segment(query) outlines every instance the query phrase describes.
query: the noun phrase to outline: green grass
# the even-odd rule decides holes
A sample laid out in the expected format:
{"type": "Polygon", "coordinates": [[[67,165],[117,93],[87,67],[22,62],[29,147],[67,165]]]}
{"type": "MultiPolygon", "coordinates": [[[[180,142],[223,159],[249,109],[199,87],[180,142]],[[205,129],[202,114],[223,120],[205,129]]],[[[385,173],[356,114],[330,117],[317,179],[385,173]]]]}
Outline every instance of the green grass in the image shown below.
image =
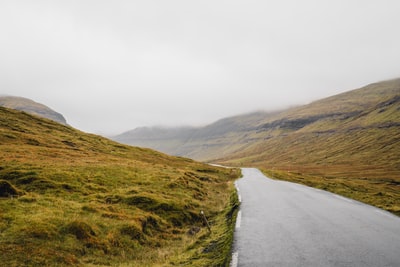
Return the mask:
{"type": "Polygon", "coordinates": [[[231,233],[231,218],[226,213],[233,209],[232,195],[234,191],[232,181],[239,176],[239,170],[214,167],[183,158],[172,157],[152,150],[125,146],[95,135],[86,134],[72,128],[16,111],[0,108],[0,262],[8,266],[170,266],[180,262],[200,266],[217,266],[225,262],[231,233]],[[200,213],[202,209],[211,222],[212,233],[208,233],[200,213]]]}
{"type": "Polygon", "coordinates": [[[210,220],[211,232],[203,227],[198,235],[201,237],[196,240],[192,240],[192,244],[187,249],[187,253],[178,255],[173,262],[174,265],[183,266],[229,266],[231,258],[231,248],[233,241],[234,230],[239,204],[236,191],[232,183],[230,186],[231,195],[229,204],[225,209],[225,210],[210,220]]]}

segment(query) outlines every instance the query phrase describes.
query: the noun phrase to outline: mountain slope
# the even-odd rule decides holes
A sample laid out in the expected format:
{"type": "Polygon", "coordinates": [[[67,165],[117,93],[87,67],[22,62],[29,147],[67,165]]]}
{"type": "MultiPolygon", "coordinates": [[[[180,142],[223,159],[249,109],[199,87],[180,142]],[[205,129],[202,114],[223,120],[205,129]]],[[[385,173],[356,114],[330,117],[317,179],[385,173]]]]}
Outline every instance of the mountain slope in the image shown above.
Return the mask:
{"type": "Polygon", "coordinates": [[[228,157],[232,159],[236,158],[242,161],[249,156],[248,162],[271,162],[274,166],[287,163],[288,166],[309,164],[308,165],[327,163],[331,165],[357,161],[359,165],[379,164],[393,166],[398,164],[400,150],[395,149],[399,146],[400,122],[400,80],[394,80],[370,85],[363,88],[328,98],[300,107],[282,113],[277,117],[259,126],[257,132],[253,134],[254,142],[249,144],[247,148],[228,157]]]}
{"type": "Polygon", "coordinates": [[[159,266],[183,264],[197,266],[207,266],[216,261],[223,264],[225,254],[230,252],[229,245],[232,231],[227,228],[232,225],[234,198],[231,198],[234,188],[231,181],[239,175],[238,170],[213,167],[187,159],[172,157],[152,150],[126,146],[95,135],[84,133],[69,127],[22,112],[0,107],[0,261],[6,266],[121,266],[159,266]],[[205,212],[212,225],[212,233],[207,232],[200,210],[205,212]],[[206,254],[200,252],[206,249],[210,252],[206,254]]]}
{"type": "Polygon", "coordinates": [[[14,109],[24,111],[31,114],[58,122],[65,125],[67,124],[66,119],[59,113],[42,104],[38,103],[26,98],[21,97],[9,96],[0,96],[0,106],[14,109]]]}

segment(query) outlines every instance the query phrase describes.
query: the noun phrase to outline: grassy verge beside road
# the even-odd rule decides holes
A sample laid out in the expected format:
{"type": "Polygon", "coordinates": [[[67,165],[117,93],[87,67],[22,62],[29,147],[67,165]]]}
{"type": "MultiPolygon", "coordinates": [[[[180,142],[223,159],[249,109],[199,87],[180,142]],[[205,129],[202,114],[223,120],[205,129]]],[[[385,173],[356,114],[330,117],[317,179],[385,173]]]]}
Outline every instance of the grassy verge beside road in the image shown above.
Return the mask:
{"type": "Polygon", "coordinates": [[[174,265],[181,266],[229,266],[231,258],[231,248],[233,241],[234,229],[239,205],[238,198],[235,187],[230,182],[229,189],[231,193],[230,201],[224,210],[215,217],[211,219],[210,223],[211,227],[211,232],[204,228],[198,233],[199,237],[187,247],[185,254],[177,255],[173,261],[174,265]]]}

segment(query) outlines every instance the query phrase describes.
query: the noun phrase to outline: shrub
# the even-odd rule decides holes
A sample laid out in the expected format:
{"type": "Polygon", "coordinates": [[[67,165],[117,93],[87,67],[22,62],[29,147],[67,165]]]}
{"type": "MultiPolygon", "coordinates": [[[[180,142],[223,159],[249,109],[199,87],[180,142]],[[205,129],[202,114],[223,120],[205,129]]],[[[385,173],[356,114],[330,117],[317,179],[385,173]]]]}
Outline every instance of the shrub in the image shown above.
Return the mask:
{"type": "Polygon", "coordinates": [[[120,231],[121,234],[129,236],[132,240],[139,240],[137,241],[143,240],[144,236],[141,230],[137,225],[133,224],[128,224],[130,225],[126,225],[121,228],[120,231]]]}
{"type": "Polygon", "coordinates": [[[74,221],[70,223],[65,227],[66,234],[67,233],[74,235],[77,239],[82,240],[86,240],[96,236],[96,234],[92,228],[91,226],[84,222],[80,221],[74,221]]]}

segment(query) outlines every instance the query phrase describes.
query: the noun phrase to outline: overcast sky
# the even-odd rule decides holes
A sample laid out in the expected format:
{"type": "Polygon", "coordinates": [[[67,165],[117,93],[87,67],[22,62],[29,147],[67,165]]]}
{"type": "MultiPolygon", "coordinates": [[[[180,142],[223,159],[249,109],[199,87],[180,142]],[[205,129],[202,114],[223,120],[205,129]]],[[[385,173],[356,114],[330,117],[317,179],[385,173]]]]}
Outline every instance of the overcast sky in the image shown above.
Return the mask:
{"type": "Polygon", "coordinates": [[[23,96],[44,104],[63,114],[71,126],[88,132],[108,134],[115,134],[140,126],[163,125],[203,125],[225,117],[257,110],[270,110],[308,102],[363,86],[369,83],[400,77],[400,0],[226,0],[192,0],[116,0],[40,1],[0,0],[0,94],[23,96]]]}

